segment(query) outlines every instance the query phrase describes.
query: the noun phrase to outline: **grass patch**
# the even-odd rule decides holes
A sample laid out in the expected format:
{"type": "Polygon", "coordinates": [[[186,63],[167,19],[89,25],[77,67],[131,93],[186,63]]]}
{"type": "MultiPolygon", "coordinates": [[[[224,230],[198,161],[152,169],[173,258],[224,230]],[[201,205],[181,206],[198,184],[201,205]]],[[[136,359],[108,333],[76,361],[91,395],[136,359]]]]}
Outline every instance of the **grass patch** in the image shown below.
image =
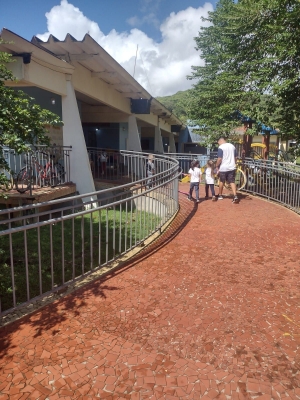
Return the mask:
{"type": "Polygon", "coordinates": [[[97,211],[52,225],[43,226],[39,228],[29,229],[25,232],[18,232],[11,235],[13,260],[11,260],[10,251],[10,241],[8,235],[0,237],[0,288],[1,310],[3,311],[13,307],[13,284],[11,270],[11,261],[13,261],[15,292],[17,305],[52,289],[52,285],[59,286],[68,281],[113,260],[154,232],[161,222],[161,218],[144,211],[135,210],[131,212],[119,208],[115,209],[97,211]]]}

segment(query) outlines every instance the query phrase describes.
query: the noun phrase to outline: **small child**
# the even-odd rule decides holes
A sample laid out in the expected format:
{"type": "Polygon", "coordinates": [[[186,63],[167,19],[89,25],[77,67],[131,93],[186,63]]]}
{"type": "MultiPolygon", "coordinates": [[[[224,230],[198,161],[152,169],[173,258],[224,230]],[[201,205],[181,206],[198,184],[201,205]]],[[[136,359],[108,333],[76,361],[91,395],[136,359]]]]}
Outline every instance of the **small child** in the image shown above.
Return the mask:
{"type": "Polygon", "coordinates": [[[216,199],[214,187],[215,167],[214,162],[211,160],[210,159],[207,163],[206,167],[205,176],[205,199],[208,199],[208,195],[209,189],[210,188],[212,196],[212,201],[216,201],[216,199]]]}
{"type": "Polygon", "coordinates": [[[147,187],[148,189],[152,187],[153,185],[153,176],[155,173],[154,156],[153,154],[149,154],[148,159],[146,166],[146,173],[148,178],[147,181],[147,187]]]}
{"type": "Polygon", "coordinates": [[[196,197],[196,202],[198,203],[200,202],[199,195],[199,184],[201,180],[201,177],[202,173],[200,168],[199,167],[199,162],[199,160],[192,161],[191,166],[188,172],[190,176],[190,188],[188,198],[189,200],[193,200],[192,199],[193,190],[195,189],[196,197]]]}

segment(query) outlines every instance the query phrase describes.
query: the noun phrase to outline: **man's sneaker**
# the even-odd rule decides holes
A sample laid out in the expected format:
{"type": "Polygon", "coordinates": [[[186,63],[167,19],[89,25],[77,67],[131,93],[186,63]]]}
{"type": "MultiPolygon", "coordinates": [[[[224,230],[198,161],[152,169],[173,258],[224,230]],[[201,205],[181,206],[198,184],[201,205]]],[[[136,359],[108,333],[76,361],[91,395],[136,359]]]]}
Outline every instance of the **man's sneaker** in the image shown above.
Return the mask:
{"type": "Polygon", "coordinates": [[[190,202],[192,200],[191,196],[187,196],[187,198],[190,202]]]}
{"type": "Polygon", "coordinates": [[[201,200],[197,199],[196,202],[199,203],[200,201],[201,200]]]}
{"type": "Polygon", "coordinates": [[[239,201],[238,197],[236,196],[235,195],[232,201],[232,203],[238,203],[239,201]]]}
{"type": "Polygon", "coordinates": [[[222,195],[219,195],[218,198],[218,200],[223,200],[224,199],[222,195]]]}
{"type": "Polygon", "coordinates": [[[214,197],[213,195],[212,200],[212,201],[216,201],[217,200],[215,195],[214,197]]]}

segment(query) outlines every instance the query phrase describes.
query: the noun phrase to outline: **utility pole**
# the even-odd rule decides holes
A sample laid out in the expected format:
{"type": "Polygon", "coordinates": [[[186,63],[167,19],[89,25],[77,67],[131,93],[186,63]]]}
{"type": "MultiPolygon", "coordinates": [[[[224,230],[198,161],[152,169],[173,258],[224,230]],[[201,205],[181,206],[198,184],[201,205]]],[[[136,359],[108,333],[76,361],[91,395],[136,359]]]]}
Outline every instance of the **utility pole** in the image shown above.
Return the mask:
{"type": "Polygon", "coordinates": [[[137,57],[138,50],[138,46],[137,44],[136,53],[135,62],[134,66],[133,77],[134,79],[136,65],[137,57]]]}

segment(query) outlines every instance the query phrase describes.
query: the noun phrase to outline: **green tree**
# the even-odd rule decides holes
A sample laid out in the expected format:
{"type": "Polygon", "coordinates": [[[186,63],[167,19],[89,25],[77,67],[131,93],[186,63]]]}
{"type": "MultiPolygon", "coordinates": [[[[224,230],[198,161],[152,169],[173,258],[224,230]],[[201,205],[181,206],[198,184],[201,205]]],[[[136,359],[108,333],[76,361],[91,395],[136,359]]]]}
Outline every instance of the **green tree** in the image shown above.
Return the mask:
{"type": "Polygon", "coordinates": [[[191,90],[188,90],[184,91],[180,91],[173,95],[169,96],[161,97],[157,97],[157,100],[160,102],[174,114],[185,124],[189,123],[188,122],[189,114],[189,107],[191,95],[191,90]]]}
{"type": "MultiPolygon", "coordinates": [[[[0,52],[0,146],[7,146],[20,154],[29,150],[31,144],[49,144],[49,139],[47,135],[46,125],[62,125],[59,117],[47,110],[43,109],[21,90],[17,91],[5,85],[4,81],[11,81],[15,80],[11,71],[7,67],[7,63],[12,62],[10,53],[0,52]]],[[[9,167],[4,157],[3,153],[0,148],[0,187],[5,190],[8,186],[8,181],[4,171],[10,171],[9,167]]]]}
{"type": "Polygon", "coordinates": [[[194,66],[192,75],[189,79],[198,79],[193,92],[193,103],[191,109],[191,118],[200,120],[200,125],[206,127],[209,135],[213,136],[217,132],[230,134],[235,126],[240,124],[239,115],[247,115],[256,120],[275,127],[288,136],[293,136],[300,142],[299,110],[300,102],[300,79],[299,75],[300,51],[300,2],[296,0],[245,0],[220,0],[215,11],[210,13],[208,19],[210,26],[201,28],[199,35],[195,38],[197,47],[205,62],[205,66],[194,66]],[[239,114],[234,112],[240,110],[239,114]]]}

